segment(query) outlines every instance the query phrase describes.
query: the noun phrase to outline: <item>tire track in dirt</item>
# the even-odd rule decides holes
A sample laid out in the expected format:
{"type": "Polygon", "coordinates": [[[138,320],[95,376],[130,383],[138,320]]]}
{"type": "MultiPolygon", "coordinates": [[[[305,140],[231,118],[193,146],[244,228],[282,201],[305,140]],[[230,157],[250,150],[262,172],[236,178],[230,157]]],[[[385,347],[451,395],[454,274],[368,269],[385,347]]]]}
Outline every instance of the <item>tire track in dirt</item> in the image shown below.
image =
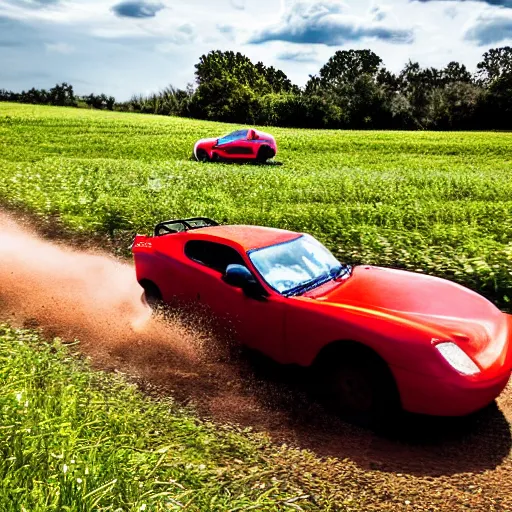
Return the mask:
{"type": "MultiPolygon", "coordinates": [[[[197,332],[175,318],[165,321],[152,317],[140,301],[141,289],[135,280],[133,266],[98,251],[86,251],[43,239],[0,212],[0,318],[13,324],[39,327],[49,336],[60,336],[66,340],[81,339],[80,349],[97,368],[124,372],[145,391],[155,396],[172,395],[178,402],[193,404],[201,416],[225,423],[234,423],[268,433],[275,442],[310,450],[315,456],[300,456],[291,470],[307,489],[317,490],[319,496],[331,496],[338,509],[369,510],[512,510],[512,459],[511,454],[512,382],[494,405],[469,418],[447,420],[407,417],[399,438],[386,438],[350,425],[328,414],[310,400],[302,385],[304,374],[294,369],[279,367],[249,353],[223,350],[208,332],[197,332]]],[[[59,236],[58,229],[51,236],[59,236]]]]}

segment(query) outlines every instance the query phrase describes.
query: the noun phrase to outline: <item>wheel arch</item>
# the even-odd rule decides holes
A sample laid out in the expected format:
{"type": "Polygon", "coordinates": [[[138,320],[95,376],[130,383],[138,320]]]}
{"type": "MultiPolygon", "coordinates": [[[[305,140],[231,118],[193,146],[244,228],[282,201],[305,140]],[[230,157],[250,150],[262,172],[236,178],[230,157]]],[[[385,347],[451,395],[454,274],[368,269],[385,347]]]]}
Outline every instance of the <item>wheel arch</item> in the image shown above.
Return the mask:
{"type": "Polygon", "coordinates": [[[256,157],[257,159],[261,159],[262,158],[261,154],[266,155],[265,157],[265,161],[269,159],[274,157],[276,153],[272,147],[269,144],[265,143],[260,145],[256,153],[256,157]]]}
{"type": "Polygon", "coordinates": [[[363,357],[371,361],[389,379],[398,397],[401,402],[400,390],[391,366],[381,354],[377,352],[374,348],[364,343],[350,339],[337,339],[326,344],[318,351],[310,366],[316,371],[320,371],[329,364],[335,364],[336,357],[345,354],[355,355],[363,357]]]}
{"type": "Polygon", "coordinates": [[[161,291],[157,285],[152,280],[148,279],[142,279],[138,281],[140,285],[144,290],[141,296],[141,300],[143,304],[150,307],[151,309],[156,310],[160,308],[164,305],[163,298],[161,291]]]}
{"type": "Polygon", "coordinates": [[[315,356],[312,362],[312,366],[322,362],[339,352],[345,352],[366,354],[369,356],[377,359],[389,366],[386,360],[372,347],[362,342],[351,339],[338,339],[327,343],[321,347],[315,356]]]}
{"type": "Polygon", "coordinates": [[[155,294],[158,298],[162,299],[162,294],[160,289],[158,285],[153,281],[147,278],[143,278],[138,281],[140,286],[142,287],[145,293],[151,293],[155,294]]]}

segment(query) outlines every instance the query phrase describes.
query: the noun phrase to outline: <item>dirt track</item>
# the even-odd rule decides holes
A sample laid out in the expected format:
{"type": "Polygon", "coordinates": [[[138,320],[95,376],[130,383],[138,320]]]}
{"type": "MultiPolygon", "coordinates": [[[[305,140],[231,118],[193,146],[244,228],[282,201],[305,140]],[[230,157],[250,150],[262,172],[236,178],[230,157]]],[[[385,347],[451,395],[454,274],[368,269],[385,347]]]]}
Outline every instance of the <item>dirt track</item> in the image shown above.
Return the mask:
{"type": "MultiPolygon", "coordinates": [[[[512,510],[512,381],[498,400],[498,404],[473,417],[460,420],[407,419],[407,436],[391,439],[351,426],[325,413],[300,391],[301,372],[276,367],[248,354],[240,354],[230,358],[210,349],[211,340],[206,336],[190,332],[177,322],[163,323],[149,319],[139,300],[141,290],[133,279],[133,268],[106,255],[88,253],[41,240],[0,214],[0,317],[16,323],[42,326],[49,334],[82,339],[81,350],[91,357],[95,367],[125,372],[152,395],[170,394],[181,402],[194,404],[200,414],[221,422],[235,423],[269,433],[276,442],[310,450],[315,457],[299,456],[296,467],[289,468],[309,486],[322,486],[339,504],[355,510],[512,510]]],[[[66,232],[48,224],[38,230],[50,238],[68,239],[66,232]]],[[[95,242],[113,251],[116,245],[98,238],[95,242]]]]}

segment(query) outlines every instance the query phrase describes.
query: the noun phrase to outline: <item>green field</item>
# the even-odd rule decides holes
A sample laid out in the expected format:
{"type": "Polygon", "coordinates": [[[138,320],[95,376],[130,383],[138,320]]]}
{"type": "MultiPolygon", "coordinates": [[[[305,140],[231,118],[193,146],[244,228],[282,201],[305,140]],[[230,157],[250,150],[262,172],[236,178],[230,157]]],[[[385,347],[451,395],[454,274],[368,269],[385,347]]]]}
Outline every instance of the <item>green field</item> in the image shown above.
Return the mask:
{"type": "MultiPolygon", "coordinates": [[[[454,279],[492,298],[504,311],[512,308],[512,133],[371,132],[273,129],[280,149],[275,166],[204,164],[191,160],[192,146],[197,139],[234,130],[232,125],[163,117],[0,103],[0,208],[31,213],[30,219],[60,219],[70,233],[101,240],[109,236],[118,252],[128,256],[127,242],[134,232],[149,232],[156,222],[174,217],[204,215],[223,222],[259,224],[312,232],[344,261],[396,266],[454,279]]],[[[270,424],[281,422],[298,450],[274,444],[264,435],[251,433],[235,425],[220,426],[177,404],[169,395],[159,401],[149,398],[121,378],[90,370],[81,358],[56,341],[44,340],[36,333],[0,325],[0,511],[77,511],[252,510],[377,511],[512,510],[511,494],[504,483],[512,481],[510,414],[510,386],[491,417],[477,420],[476,428],[421,445],[385,441],[340,421],[300,415],[265,403],[266,386],[251,388],[270,424]]]]}
{"type": "Polygon", "coordinates": [[[205,215],[221,221],[267,225],[313,233],[343,260],[395,266],[451,278],[489,296],[507,310],[512,293],[512,133],[363,132],[274,129],[280,150],[276,158],[280,166],[201,164],[189,159],[196,139],[226,132],[234,126],[193,120],[0,103],[0,199],[6,204],[26,207],[43,215],[58,214],[70,228],[115,234],[120,230],[147,231],[158,221],[181,216],[205,215]]]}

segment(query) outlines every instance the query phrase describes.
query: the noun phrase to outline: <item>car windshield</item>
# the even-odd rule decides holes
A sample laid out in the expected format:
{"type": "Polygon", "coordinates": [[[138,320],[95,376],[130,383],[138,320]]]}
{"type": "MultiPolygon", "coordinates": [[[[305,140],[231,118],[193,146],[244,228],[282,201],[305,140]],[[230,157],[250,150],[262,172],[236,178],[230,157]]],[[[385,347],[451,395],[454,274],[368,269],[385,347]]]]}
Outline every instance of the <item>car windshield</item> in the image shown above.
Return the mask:
{"type": "Polygon", "coordinates": [[[249,252],[249,257],[268,285],[283,295],[297,295],[328,281],[350,273],[351,267],[341,264],[326,247],[309,235],[303,235],[292,241],[267,247],[249,252]]]}
{"type": "Polygon", "coordinates": [[[234,132],[233,132],[218,139],[217,145],[218,144],[219,145],[229,143],[238,140],[245,139],[247,138],[248,130],[239,130],[234,132]]]}

